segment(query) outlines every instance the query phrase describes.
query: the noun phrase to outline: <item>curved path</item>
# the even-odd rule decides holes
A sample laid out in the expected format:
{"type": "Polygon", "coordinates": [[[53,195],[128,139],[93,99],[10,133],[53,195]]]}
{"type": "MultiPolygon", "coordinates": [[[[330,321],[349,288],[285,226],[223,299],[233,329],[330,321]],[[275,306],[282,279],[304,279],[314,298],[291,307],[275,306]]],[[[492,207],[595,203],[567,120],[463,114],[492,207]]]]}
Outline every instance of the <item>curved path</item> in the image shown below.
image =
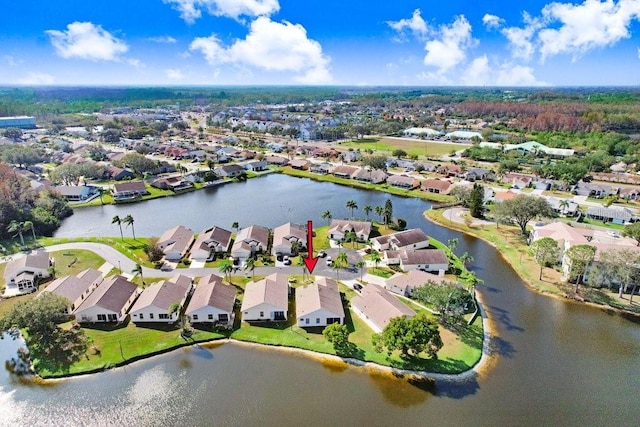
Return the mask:
{"type": "MultiPolygon", "coordinates": [[[[45,247],[37,250],[52,252],[79,249],[94,252],[115,267],[121,268],[123,273],[130,273],[137,263],[112,247],[105,244],[89,242],[72,242],[45,247]]],[[[162,271],[158,269],[143,267],[143,277],[169,278],[177,274],[182,274],[197,277],[213,274],[224,276],[218,268],[180,268],[170,271],[162,271]]],[[[302,274],[302,266],[286,266],[284,267],[256,267],[253,274],[258,275],[267,275],[278,272],[291,275],[302,274]]],[[[336,270],[326,265],[325,259],[319,258],[313,273],[315,275],[330,277],[335,277],[336,270]]],[[[340,280],[351,280],[359,277],[358,268],[342,269],[337,273],[340,280]]],[[[351,265],[355,265],[358,261],[362,260],[361,256],[355,251],[345,249],[351,265]]],[[[337,256],[338,249],[326,249],[326,253],[333,257],[337,256]]],[[[234,275],[241,275],[252,274],[248,270],[238,269],[234,275]]]]}

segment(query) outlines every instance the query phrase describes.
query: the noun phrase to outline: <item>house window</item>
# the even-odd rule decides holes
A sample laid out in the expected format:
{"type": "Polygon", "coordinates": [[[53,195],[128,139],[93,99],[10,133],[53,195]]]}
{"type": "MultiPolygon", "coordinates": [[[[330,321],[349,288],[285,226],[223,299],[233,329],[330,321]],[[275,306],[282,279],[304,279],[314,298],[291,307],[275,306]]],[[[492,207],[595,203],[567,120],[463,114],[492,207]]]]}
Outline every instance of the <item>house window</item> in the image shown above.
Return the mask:
{"type": "Polygon", "coordinates": [[[150,319],[154,319],[154,314],[152,313],[149,314],[150,319]]]}
{"type": "Polygon", "coordinates": [[[159,319],[164,319],[162,320],[170,319],[170,316],[169,315],[165,313],[161,313],[160,315],[159,313],[159,319]]]}
{"type": "Polygon", "coordinates": [[[108,321],[111,322],[116,322],[117,320],[117,315],[115,314],[108,314],[108,321]]]}
{"type": "Polygon", "coordinates": [[[221,322],[228,322],[228,314],[226,313],[221,313],[220,315],[219,313],[218,320],[221,322]]]}
{"type": "Polygon", "coordinates": [[[316,324],[320,324],[320,318],[316,318],[316,324]]]}
{"type": "Polygon", "coordinates": [[[144,317],[143,313],[140,313],[140,318],[141,320],[145,318],[144,317]]]}
{"type": "Polygon", "coordinates": [[[106,322],[106,315],[102,314],[98,314],[97,317],[98,321],[106,322]]]}
{"type": "Polygon", "coordinates": [[[213,314],[208,314],[208,320],[213,320],[213,314]]]}
{"type": "Polygon", "coordinates": [[[198,315],[196,314],[193,315],[193,320],[198,320],[198,315]]]}
{"type": "Polygon", "coordinates": [[[309,324],[309,320],[311,319],[308,318],[303,319],[305,320],[305,324],[309,324]]]}
{"type": "Polygon", "coordinates": [[[264,317],[264,312],[261,311],[259,315],[259,317],[264,317]]]}

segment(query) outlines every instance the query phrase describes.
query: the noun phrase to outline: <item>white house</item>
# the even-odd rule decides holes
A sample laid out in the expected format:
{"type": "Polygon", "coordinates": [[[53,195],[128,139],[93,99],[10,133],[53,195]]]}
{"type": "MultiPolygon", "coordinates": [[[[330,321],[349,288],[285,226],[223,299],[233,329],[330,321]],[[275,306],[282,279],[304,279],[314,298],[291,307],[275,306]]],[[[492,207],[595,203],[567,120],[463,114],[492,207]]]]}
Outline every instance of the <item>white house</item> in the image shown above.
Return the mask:
{"type": "Polygon", "coordinates": [[[141,294],[131,309],[130,313],[133,323],[145,323],[156,322],[171,323],[178,319],[179,313],[183,306],[192,288],[192,282],[191,278],[181,275],[177,275],[169,280],[161,281],[155,283],[145,289],[141,294]],[[181,308],[175,313],[169,313],[172,305],[177,303],[181,308]]]}
{"type": "Polygon", "coordinates": [[[339,241],[343,240],[348,233],[354,232],[360,241],[368,241],[371,230],[371,222],[365,221],[337,220],[333,219],[329,227],[328,234],[329,239],[339,241]]]}
{"type": "Polygon", "coordinates": [[[37,283],[38,279],[50,277],[49,268],[53,265],[53,261],[47,252],[37,252],[13,260],[7,263],[4,274],[4,278],[6,285],[4,296],[12,296],[24,294],[37,290],[37,283]]]}
{"type": "Polygon", "coordinates": [[[129,281],[124,276],[116,275],[107,278],[81,303],[74,313],[77,321],[81,323],[89,322],[94,323],[99,322],[122,322],[126,317],[128,311],[142,290],[135,284],[129,281]]]}
{"type": "Polygon", "coordinates": [[[269,239],[269,230],[264,227],[253,225],[240,230],[237,234],[231,250],[231,255],[234,259],[234,264],[242,266],[245,260],[268,249],[269,239]]]}
{"type": "Polygon", "coordinates": [[[414,269],[437,272],[442,271],[446,272],[449,267],[449,262],[446,254],[444,250],[436,249],[423,249],[421,250],[404,250],[400,251],[399,263],[402,270],[407,271],[414,269]]]}
{"type": "Polygon", "coordinates": [[[408,249],[424,249],[430,246],[429,238],[422,229],[415,229],[410,229],[387,235],[381,236],[371,239],[372,247],[378,251],[408,249]]]}
{"type": "Polygon", "coordinates": [[[288,311],[288,302],[289,288],[288,279],[286,275],[279,273],[275,273],[257,282],[251,282],[247,283],[241,308],[242,316],[244,321],[281,321],[287,319],[288,311]]]}
{"type": "Polygon", "coordinates": [[[217,254],[223,254],[228,252],[230,248],[232,237],[232,232],[216,226],[200,233],[194,243],[191,250],[191,259],[194,261],[207,262],[213,260],[217,254]]]}
{"type": "Polygon", "coordinates": [[[65,298],[70,302],[67,308],[67,313],[72,314],[81,304],[103,281],[103,277],[100,271],[92,269],[87,269],[75,276],[67,276],[57,279],[52,282],[45,288],[44,292],[49,292],[65,298]]]}
{"type": "Polygon", "coordinates": [[[236,293],[236,289],[232,286],[224,284],[222,278],[216,275],[211,274],[201,278],[198,282],[196,286],[191,299],[185,311],[185,312],[191,323],[201,323],[206,322],[219,324],[229,326],[233,325],[234,317],[234,306],[236,293]]]}
{"type": "Polygon", "coordinates": [[[376,285],[367,285],[362,289],[361,294],[353,298],[351,302],[351,306],[354,312],[360,317],[377,333],[382,332],[393,318],[404,316],[409,318],[415,315],[414,311],[383,288],[376,285]]]}
{"type": "Polygon", "coordinates": [[[179,225],[164,232],[159,239],[157,245],[163,252],[165,255],[165,259],[169,261],[180,261],[188,252],[194,240],[194,235],[193,231],[181,225],[179,225]]]}
{"type": "Polygon", "coordinates": [[[335,323],[344,324],[345,314],[338,286],[336,281],[325,277],[319,277],[313,284],[306,286],[296,288],[295,298],[296,300],[296,313],[297,323],[299,327],[323,327],[335,323]]]}
{"type": "Polygon", "coordinates": [[[296,255],[298,251],[306,249],[307,245],[307,231],[305,226],[299,224],[287,223],[274,229],[273,237],[272,254],[275,255],[279,254],[283,255],[292,256],[296,255]],[[292,250],[295,243],[293,242],[297,242],[298,248],[295,254],[293,250],[292,250]]]}
{"type": "Polygon", "coordinates": [[[429,282],[438,283],[447,282],[447,280],[443,274],[436,275],[434,274],[419,270],[411,270],[406,273],[398,272],[386,280],[385,287],[388,291],[407,297],[411,297],[415,289],[423,286],[429,282]]]}

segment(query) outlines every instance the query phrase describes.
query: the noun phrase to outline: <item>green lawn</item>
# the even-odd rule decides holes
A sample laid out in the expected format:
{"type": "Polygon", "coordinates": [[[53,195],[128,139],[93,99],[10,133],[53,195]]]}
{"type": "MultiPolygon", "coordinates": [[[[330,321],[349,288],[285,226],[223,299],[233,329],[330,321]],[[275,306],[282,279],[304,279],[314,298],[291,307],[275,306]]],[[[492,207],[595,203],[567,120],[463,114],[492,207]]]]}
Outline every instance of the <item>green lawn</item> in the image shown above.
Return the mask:
{"type": "Polygon", "coordinates": [[[458,151],[469,147],[466,145],[451,143],[444,143],[432,142],[424,140],[405,139],[389,137],[384,137],[380,138],[368,138],[360,140],[353,140],[340,143],[343,146],[363,151],[369,149],[382,154],[390,155],[394,150],[399,149],[406,151],[409,156],[413,155],[421,157],[431,158],[449,154],[453,151],[458,151]]]}

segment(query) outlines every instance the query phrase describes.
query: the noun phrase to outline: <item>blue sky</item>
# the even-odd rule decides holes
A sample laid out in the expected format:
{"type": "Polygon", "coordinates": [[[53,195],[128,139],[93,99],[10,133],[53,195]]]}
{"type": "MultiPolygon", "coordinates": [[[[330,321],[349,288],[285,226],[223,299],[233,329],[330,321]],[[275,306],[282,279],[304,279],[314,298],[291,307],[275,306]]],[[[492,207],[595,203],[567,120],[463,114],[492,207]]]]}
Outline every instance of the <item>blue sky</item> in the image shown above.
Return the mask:
{"type": "Polygon", "coordinates": [[[306,0],[48,0],[3,1],[3,24],[0,28],[0,85],[289,85],[330,84],[334,85],[507,86],[640,85],[640,0],[585,0],[573,2],[474,0],[422,1],[306,0]]]}

